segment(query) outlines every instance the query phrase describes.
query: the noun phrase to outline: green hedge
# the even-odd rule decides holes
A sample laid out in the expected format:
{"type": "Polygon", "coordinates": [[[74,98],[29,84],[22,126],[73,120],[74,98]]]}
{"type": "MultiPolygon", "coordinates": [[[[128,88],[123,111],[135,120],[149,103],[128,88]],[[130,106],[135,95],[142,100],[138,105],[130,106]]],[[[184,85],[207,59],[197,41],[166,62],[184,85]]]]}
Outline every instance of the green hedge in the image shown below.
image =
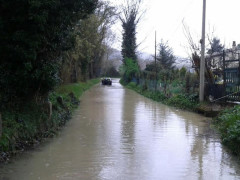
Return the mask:
{"type": "Polygon", "coordinates": [[[216,120],[216,126],[218,127],[222,140],[223,144],[224,144],[235,154],[239,155],[240,153],[240,105],[233,107],[235,108],[228,109],[221,113],[216,120]]]}

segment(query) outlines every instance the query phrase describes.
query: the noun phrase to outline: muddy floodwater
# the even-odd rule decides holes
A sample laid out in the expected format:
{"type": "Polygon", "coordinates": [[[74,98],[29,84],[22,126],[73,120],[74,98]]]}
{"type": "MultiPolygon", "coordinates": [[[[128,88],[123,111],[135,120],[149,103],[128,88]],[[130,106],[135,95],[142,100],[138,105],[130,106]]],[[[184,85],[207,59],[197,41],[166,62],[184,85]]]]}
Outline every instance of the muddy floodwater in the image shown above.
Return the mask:
{"type": "Polygon", "coordinates": [[[97,85],[83,95],[81,99],[80,107],[75,111],[73,117],[67,124],[57,137],[51,139],[33,151],[29,151],[16,158],[9,164],[0,166],[0,179],[3,180],[76,180],[173,180],[177,179],[188,180],[201,180],[240,179],[240,164],[236,157],[229,154],[223,147],[218,136],[209,127],[209,119],[200,115],[193,113],[184,111],[166,106],[146,98],[130,90],[124,88],[118,83],[118,79],[115,79],[112,86],[107,86],[97,85]]]}

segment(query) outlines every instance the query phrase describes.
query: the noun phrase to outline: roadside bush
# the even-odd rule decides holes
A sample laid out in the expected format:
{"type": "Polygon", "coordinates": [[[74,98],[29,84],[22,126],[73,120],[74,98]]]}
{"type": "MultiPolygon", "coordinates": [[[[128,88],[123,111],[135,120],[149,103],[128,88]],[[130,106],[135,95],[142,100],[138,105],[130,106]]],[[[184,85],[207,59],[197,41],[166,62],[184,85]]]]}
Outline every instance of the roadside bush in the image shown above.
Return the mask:
{"type": "Polygon", "coordinates": [[[134,82],[130,82],[128,85],[129,88],[133,89],[137,88],[137,84],[134,82]]]}
{"type": "Polygon", "coordinates": [[[139,77],[140,73],[139,67],[136,61],[133,60],[129,58],[126,58],[125,60],[125,64],[124,64],[120,67],[120,71],[122,75],[122,81],[126,82],[124,83],[128,83],[130,82],[135,78],[139,77]]]}
{"type": "Polygon", "coordinates": [[[1,156],[6,153],[4,152],[9,152],[14,153],[22,150],[32,146],[36,143],[38,143],[43,139],[47,137],[51,137],[56,134],[57,130],[66,123],[70,116],[73,109],[76,108],[79,103],[79,98],[83,93],[85,91],[94,85],[94,84],[99,83],[99,79],[94,79],[87,82],[64,85],[59,87],[53,92],[49,94],[49,99],[52,104],[52,115],[50,119],[49,115],[48,108],[45,104],[37,104],[34,102],[27,102],[17,109],[15,110],[6,110],[1,112],[2,116],[3,124],[3,133],[0,139],[0,162],[7,160],[1,156]],[[61,99],[61,102],[58,100],[61,99]]]}
{"type": "Polygon", "coordinates": [[[3,135],[0,139],[0,152],[3,151],[7,151],[12,150],[10,151],[21,150],[21,149],[24,143],[24,146],[29,145],[30,141],[32,142],[32,140],[37,138],[37,135],[42,134],[39,132],[43,132],[47,130],[47,124],[51,121],[47,122],[48,118],[46,114],[43,110],[43,107],[41,106],[30,103],[24,105],[24,107],[17,111],[6,111],[2,112],[3,126],[3,135]],[[20,139],[24,140],[20,144],[20,139]]]}
{"type": "Polygon", "coordinates": [[[145,88],[139,85],[138,86],[135,82],[131,82],[127,84],[127,88],[131,89],[135,91],[144,96],[159,102],[162,101],[164,101],[166,98],[166,96],[162,93],[158,91],[157,92],[153,91],[146,90],[145,88]]]}
{"type": "Polygon", "coordinates": [[[143,95],[158,102],[164,102],[167,97],[162,93],[161,92],[149,91],[145,91],[143,95]]]}
{"type": "Polygon", "coordinates": [[[192,100],[191,97],[183,94],[180,94],[176,95],[168,99],[167,98],[166,104],[170,105],[183,109],[195,110],[196,106],[197,106],[197,102],[192,100]]]}
{"type": "MultiPolygon", "coordinates": [[[[165,104],[169,105],[183,109],[186,109],[194,111],[197,108],[198,104],[197,99],[194,97],[197,95],[193,94],[177,94],[170,97],[167,97],[163,92],[159,91],[155,91],[147,90],[142,86],[138,85],[134,82],[131,82],[127,84],[126,87],[133,90],[142,95],[155,101],[164,103],[165,104]]],[[[119,81],[124,85],[126,84],[122,83],[124,81],[119,81]]]]}
{"type": "Polygon", "coordinates": [[[235,106],[234,108],[226,110],[216,119],[217,126],[220,132],[223,143],[224,144],[235,154],[240,154],[240,106],[235,106]]]}

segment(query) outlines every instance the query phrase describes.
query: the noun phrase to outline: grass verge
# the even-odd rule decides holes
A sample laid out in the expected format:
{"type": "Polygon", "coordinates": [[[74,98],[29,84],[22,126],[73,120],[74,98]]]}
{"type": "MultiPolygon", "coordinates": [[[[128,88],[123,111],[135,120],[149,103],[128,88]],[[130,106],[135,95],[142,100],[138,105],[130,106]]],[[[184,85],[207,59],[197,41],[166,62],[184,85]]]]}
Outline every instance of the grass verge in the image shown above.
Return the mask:
{"type": "Polygon", "coordinates": [[[49,102],[43,103],[29,102],[31,103],[24,103],[16,109],[6,110],[2,113],[2,117],[3,131],[2,135],[0,139],[0,162],[8,161],[11,156],[39,144],[40,142],[49,137],[54,136],[61,127],[69,120],[74,109],[78,106],[80,97],[82,93],[101,81],[98,79],[94,79],[86,82],[82,82],[73,84],[63,85],[59,87],[53,92],[49,95],[49,99],[52,105],[52,113],[50,118],[49,102]]]}
{"type": "Polygon", "coordinates": [[[179,108],[188,110],[195,111],[196,109],[199,105],[197,101],[195,100],[193,95],[181,94],[177,94],[170,97],[168,97],[162,93],[158,91],[156,92],[147,90],[133,82],[132,82],[124,86],[135,91],[142,95],[151,99],[158,102],[162,102],[164,104],[172,106],[179,108]]]}
{"type": "Polygon", "coordinates": [[[224,145],[230,149],[232,153],[239,156],[240,154],[240,106],[238,105],[234,107],[226,110],[221,113],[216,119],[215,117],[215,124],[220,133],[221,138],[224,145]]]}

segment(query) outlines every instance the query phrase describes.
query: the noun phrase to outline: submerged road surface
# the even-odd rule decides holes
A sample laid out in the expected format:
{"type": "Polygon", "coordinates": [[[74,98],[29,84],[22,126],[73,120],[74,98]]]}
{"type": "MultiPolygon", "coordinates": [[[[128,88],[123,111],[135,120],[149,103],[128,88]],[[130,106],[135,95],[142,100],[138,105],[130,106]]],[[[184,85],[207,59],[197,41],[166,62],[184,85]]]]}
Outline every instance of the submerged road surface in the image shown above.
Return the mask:
{"type": "Polygon", "coordinates": [[[199,180],[240,179],[240,169],[239,162],[232,156],[227,153],[222,146],[218,137],[209,127],[207,118],[194,113],[183,111],[160,104],[143,97],[130,90],[124,88],[118,83],[115,79],[112,86],[103,86],[99,84],[84,94],[81,100],[80,107],[76,110],[72,119],[56,138],[52,139],[37,149],[33,151],[25,153],[11,163],[0,167],[0,180],[35,180],[39,179],[46,180],[144,180],[169,180],[173,179],[192,180],[199,180]]]}

